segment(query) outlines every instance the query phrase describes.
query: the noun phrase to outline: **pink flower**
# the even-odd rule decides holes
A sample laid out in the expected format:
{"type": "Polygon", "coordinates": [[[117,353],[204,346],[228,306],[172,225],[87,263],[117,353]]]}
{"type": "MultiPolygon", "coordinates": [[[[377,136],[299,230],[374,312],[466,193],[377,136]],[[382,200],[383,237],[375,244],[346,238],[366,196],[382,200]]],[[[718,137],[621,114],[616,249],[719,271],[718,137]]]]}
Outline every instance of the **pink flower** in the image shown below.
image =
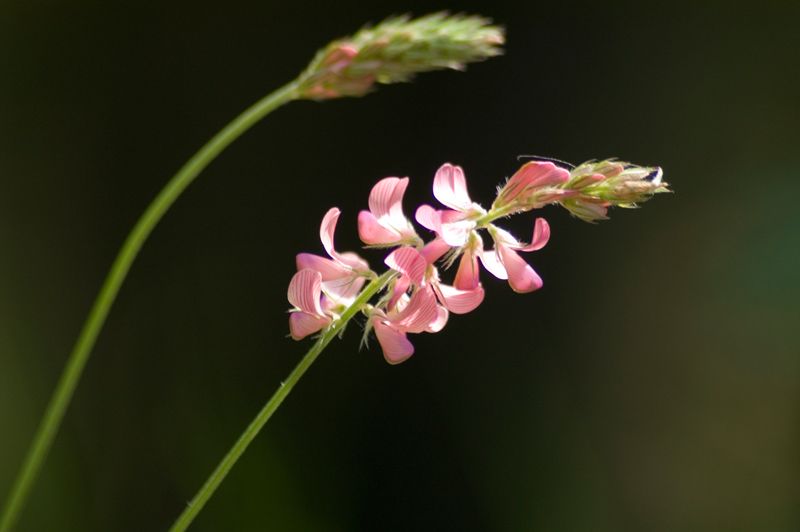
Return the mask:
{"type": "Polygon", "coordinates": [[[408,333],[437,332],[443,327],[447,319],[446,309],[443,312],[429,286],[423,286],[414,291],[412,295],[402,294],[394,305],[385,311],[378,309],[374,310],[371,320],[378,341],[381,346],[385,359],[391,364],[397,364],[406,360],[414,353],[414,347],[406,336],[408,333]]]}
{"type": "Polygon", "coordinates": [[[414,347],[405,335],[409,333],[438,332],[445,326],[449,315],[448,310],[437,302],[437,298],[432,284],[428,282],[436,268],[427,262],[421,253],[408,245],[395,250],[385,259],[385,263],[401,275],[393,283],[391,297],[385,310],[377,309],[373,311],[371,321],[385,357],[389,363],[396,364],[405,360],[414,353],[414,347]]]}
{"type": "Polygon", "coordinates": [[[520,293],[532,292],[540,288],[543,284],[542,280],[529,264],[517,254],[518,251],[523,252],[535,251],[544,247],[549,239],[550,231],[548,223],[542,218],[536,218],[532,239],[529,244],[519,243],[509,232],[492,225],[488,228],[495,244],[495,249],[481,252],[479,256],[485,268],[492,274],[501,279],[507,279],[512,289],[520,293]]]}
{"type": "Polygon", "coordinates": [[[320,226],[320,238],[324,248],[330,259],[309,253],[301,253],[296,256],[296,265],[298,270],[307,269],[315,270],[321,274],[322,288],[326,295],[337,303],[344,305],[350,305],[360,291],[365,281],[365,275],[370,275],[371,273],[367,262],[356,254],[351,252],[339,253],[334,249],[334,233],[340,213],[340,209],[333,207],[325,215],[320,226]]]}
{"type": "Polygon", "coordinates": [[[358,230],[360,238],[365,244],[385,247],[413,242],[418,240],[415,230],[403,213],[402,206],[402,199],[409,182],[408,178],[387,177],[381,180],[373,187],[369,196],[369,211],[360,211],[358,218],[358,230]]]}
{"type": "Polygon", "coordinates": [[[439,237],[450,246],[457,247],[463,246],[476,226],[475,220],[486,213],[485,209],[472,201],[468,193],[463,168],[446,163],[438,169],[434,178],[433,189],[434,196],[444,205],[453,210],[437,210],[427,205],[423,205],[418,208],[415,215],[418,222],[426,228],[436,232],[439,237]]]}
{"type": "MultiPolygon", "coordinates": [[[[483,298],[483,290],[480,284],[477,262],[478,257],[489,272],[502,279],[508,279],[512,289],[520,293],[534,291],[542,286],[542,279],[516,252],[542,249],[549,238],[549,226],[543,218],[536,219],[533,238],[530,244],[520,243],[509,233],[491,224],[486,226],[495,241],[495,250],[483,251],[483,241],[476,231],[478,219],[487,213],[483,208],[472,201],[468,193],[465,176],[461,167],[446,163],[438,170],[434,180],[434,194],[439,201],[454,210],[436,210],[425,204],[416,211],[416,219],[420,224],[437,233],[437,238],[422,250],[432,263],[445,253],[444,245],[461,248],[461,259],[453,287],[442,285],[440,298],[450,311],[456,313],[468,312],[478,306],[483,298]]],[[[535,191],[550,197],[562,189],[544,190],[542,188],[562,183],[569,179],[569,172],[549,162],[534,161],[526,164],[512,177],[499,193],[496,203],[507,204],[513,201],[527,201],[535,191]]]]}
{"type": "Polygon", "coordinates": [[[402,247],[397,249],[388,256],[385,261],[388,266],[401,274],[394,286],[394,290],[390,305],[401,297],[410,286],[430,286],[438,300],[445,309],[456,314],[464,314],[470,312],[479,306],[484,297],[484,291],[478,279],[477,263],[471,250],[465,252],[462,258],[462,263],[459,269],[461,273],[456,275],[456,285],[452,286],[441,283],[439,277],[437,268],[433,264],[437,257],[432,260],[427,259],[424,253],[410,247],[402,247]],[[471,259],[474,263],[474,268],[464,267],[471,259]]]}
{"type": "Polygon", "coordinates": [[[330,313],[323,311],[322,304],[323,299],[321,286],[322,282],[322,275],[317,271],[309,269],[302,269],[293,276],[290,282],[287,295],[288,300],[293,307],[289,320],[290,333],[293,339],[299,340],[326,327],[332,322],[333,318],[330,313]]]}

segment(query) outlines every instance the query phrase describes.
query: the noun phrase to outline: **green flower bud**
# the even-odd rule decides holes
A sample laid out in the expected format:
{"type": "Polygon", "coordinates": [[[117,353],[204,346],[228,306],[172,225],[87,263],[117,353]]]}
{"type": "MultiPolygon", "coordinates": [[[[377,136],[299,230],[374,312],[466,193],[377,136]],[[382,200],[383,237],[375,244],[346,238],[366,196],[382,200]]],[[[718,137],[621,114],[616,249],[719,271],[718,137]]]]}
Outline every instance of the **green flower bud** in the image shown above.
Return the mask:
{"type": "Polygon", "coordinates": [[[564,184],[564,188],[575,192],[575,195],[561,202],[564,207],[577,217],[590,222],[606,219],[608,208],[614,206],[626,208],[636,208],[637,204],[648,200],[656,193],[671,192],[667,183],[662,180],[663,174],[661,167],[643,167],[626,162],[610,159],[601,161],[591,161],[581,164],[570,171],[570,180],[564,184]]]}

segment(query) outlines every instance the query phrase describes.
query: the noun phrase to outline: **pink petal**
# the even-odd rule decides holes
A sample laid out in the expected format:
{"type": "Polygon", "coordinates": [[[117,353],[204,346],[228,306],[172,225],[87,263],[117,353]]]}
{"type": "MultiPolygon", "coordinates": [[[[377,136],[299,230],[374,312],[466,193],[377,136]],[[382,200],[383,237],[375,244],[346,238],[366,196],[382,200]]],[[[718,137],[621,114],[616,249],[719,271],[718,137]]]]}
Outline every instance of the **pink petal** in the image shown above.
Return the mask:
{"type": "Polygon", "coordinates": [[[476,288],[469,290],[461,290],[452,286],[441,284],[438,287],[443,303],[449,311],[455,314],[465,314],[472,311],[482,303],[485,294],[483,289],[479,284],[476,288]]]}
{"type": "Polygon", "coordinates": [[[371,245],[387,245],[395,243],[402,239],[402,235],[398,232],[388,228],[379,223],[379,222],[371,212],[367,211],[360,211],[358,218],[358,230],[360,239],[366,244],[371,245]]]}
{"type": "Polygon", "coordinates": [[[417,333],[425,331],[430,325],[436,321],[438,314],[436,299],[429,285],[417,290],[412,296],[408,304],[402,311],[402,312],[392,319],[392,323],[400,330],[407,332],[417,333]]]}
{"type": "Polygon", "coordinates": [[[368,263],[353,252],[339,253],[334,249],[334,233],[341,211],[335,207],[328,210],[323,218],[320,229],[320,239],[327,254],[336,261],[357,271],[364,271],[369,270],[368,263]]]}
{"type": "Polygon", "coordinates": [[[551,162],[537,161],[531,161],[522,166],[509,180],[503,188],[505,192],[504,202],[509,202],[513,200],[522,193],[532,188],[538,188],[561,184],[569,180],[569,171],[562,168],[558,167],[551,162]]]}
{"type": "Polygon", "coordinates": [[[517,249],[521,251],[527,252],[539,250],[545,246],[549,240],[550,236],[550,228],[548,222],[543,218],[536,218],[534,229],[530,244],[517,249]]]}
{"type": "Polygon", "coordinates": [[[529,186],[539,187],[561,185],[569,180],[569,171],[563,168],[557,166],[550,162],[536,161],[532,161],[524,165],[518,173],[522,172],[529,186]]]}
{"type": "Polygon", "coordinates": [[[479,256],[480,259],[485,268],[496,277],[503,280],[508,279],[508,274],[504,266],[498,256],[496,250],[491,250],[487,251],[483,251],[479,256]]]}
{"type": "Polygon", "coordinates": [[[406,337],[405,333],[399,331],[376,316],[373,320],[373,324],[376,336],[381,346],[386,361],[392,364],[397,364],[402,362],[409,358],[414,352],[414,347],[406,337]]]}
{"type": "Polygon", "coordinates": [[[336,254],[333,241],[336,225],[341,211],[335,207],[330,209],[329,209],[323,218],[320,229],[320,239],[327,254],[333,258],[336,258],[336,254]]]}
{"type": "Polygon", "coordinates": [[[408,246],[404,246],[396,249],[389,255],[385,258],[385,264],[391,268],[409,277],[414,286],[421,284],[424,279],[427,266],[427,262],[420,252],[413,248],[408,246]]]}
{"type": "Polygon", "coordinates": [[[510,247],[503,245],[498,245],[498,251],[503,264],[507,272],[509,284],[514,291],[520,293],[525,293],[534,291],[540,288],[543,284],[542,280],[529,264],[523,259],[510,247]]]}
{"type": "Polygon", "coordinates": [[[297,341],[309,335],[317,332],[325,327],[331,322],[331,318],[326,316],[319,316],[304,312],[291,312],[289,320],[289,325],[291,337],[297,341]]]}
{"type": "Polygon", "coordinates": [[[394,309],[402,296],[405,295],[411,283],[409,276],[403,275],[396,279],[394,284],[392,296],[388,304],[387,308],[394,309]]]}
{"type": "Polygon", "coordinates": [[[387,217],[392,220],[397,220],[399,217],[404,219],[402,211],[402,198],[409,182],[408,178],[387,177],[381,180],[372,188],[368,202],[370,210],[375,217],[379,219],[387,217]]]}
{"type": "Polygon", "coordinates": [[[432,231],[439,231],[440,225],[440,211],[438,211],[429,205],[423,204],[415,211],[415,218],[420,225],[432,231]]]}
{"type": "Polygon", "coordinates": [[[476,254],[471,250],[466,250],[462,255],[453,285],[460,290],[470,290],[476,288],[480,283],[478,262],[476,254]]]}
{"type": "Polygon", "coordinates": [[[422,255],[430,265],[438,260],[449,250],[451,246],[438,237],[424,246],[421,252],[422,255]]]}
{"type": "Polygon", "coordinates": [[[449,313],[447,309],[441,305],[437,305],[437,316],[435,320],[428,325],[425,332],[434,333],[438,332],[443,329],[447,322],[449,317],[449,313]]]}
{"type": "Polygon", "coordinates": [[[320,273],[322,282],[343,277],[348,277],[352,275],[351,269],[333,260],[312,254],[306,253],[301,253],[296,256],[296,266],[298,271],[304,269],[310,269],[320,273]]]}
{"type": "Polygon", "coordinates": [[[321,286],[322,275],[316,271],[308,269],[304,269],[297,272],[292,278],[289,285],[287,296],[289,302],[295,307],[305,312],[320,316],[324,315],[320,306],[321,286]]]}
{"type": "Polygon", "coordinates": [[[446,163],[437,170],[434,180],[433,187],[434,196],[443,204],[453,209],[460,211],[465,211],[470,209],[472,205],[467,189],[463,168],[446,163]]]}

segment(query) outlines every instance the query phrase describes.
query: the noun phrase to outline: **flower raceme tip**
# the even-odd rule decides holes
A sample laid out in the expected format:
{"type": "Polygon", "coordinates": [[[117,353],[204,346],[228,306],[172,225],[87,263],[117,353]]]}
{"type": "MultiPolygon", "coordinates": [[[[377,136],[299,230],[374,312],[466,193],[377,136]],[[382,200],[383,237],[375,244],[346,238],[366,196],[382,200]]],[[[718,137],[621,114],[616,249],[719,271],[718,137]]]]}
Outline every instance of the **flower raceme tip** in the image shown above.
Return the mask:
{"type": "MultiPolygon", "coordinates": [[[[358,234],[365,246],[391,249],[383,261],[391,273],[376,303],[365,302],[358,310],[367,317],[365,336],[373,330],[388,363],[395,364],[408,360],[415,348],[406,335],[442,331],[451,314],[466,314],[476,309],[484,300],[485,292],[480,279],[480,265],[493,276],[507,281],[512,290],[519,293],[534,292],[543,286],[543,280],[520,254],[541,250],[550,240],[550,226],[543,217],[535,218],[530,242],[522,242],[494,222],[498,219],[534,210],[549,204],[560,204],[582,220],[593,221],[605,218],[610,206],[630,207],[668,189],[659,167],[643,167],[611,159],[598,162],[593,161],[568,169],[547,161],[531,161],[524,164],[498,189],[496,198],[489,210],[471,200],[463,168],[449,163],[440,166],[433,179],[433,195],[444,208],[422,205],[415,210],[415,220],[432,234],[428,242],[424,242],[403,210],[402,200],[409,183],[409,178],[387,177],[375,183],[369,195],[368,208],[358,214],[358,234]],[[458,265],[451,285],[442,281],[439,270],[448,268],[458,265]],[[485,235],[491,240],[492,249],[485,248],[485,235]]],[[[296,256],[297,272],[291,280],[287,296],[290,303],[290,330],[292,338],[298,340],[336,325],[345,310],[354,304],[367,281],[379,278],[364,259],[352,252],[339,253],[334,247],[334,232],[341,212],[334,207],[324,215],[320,229],[320,238],[327,257],[302,252],[296,256]]]]}

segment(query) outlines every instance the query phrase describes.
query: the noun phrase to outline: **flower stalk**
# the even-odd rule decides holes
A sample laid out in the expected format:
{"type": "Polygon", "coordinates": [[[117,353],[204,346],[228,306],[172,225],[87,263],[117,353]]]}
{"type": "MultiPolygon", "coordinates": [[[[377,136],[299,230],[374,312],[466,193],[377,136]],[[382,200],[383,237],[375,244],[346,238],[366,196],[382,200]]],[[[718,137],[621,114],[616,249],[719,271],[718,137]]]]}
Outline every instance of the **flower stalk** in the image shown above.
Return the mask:
{"type": "Polygon", "coordinates": [[[391,269],[368,284],[350,306],[320,334],[317,340],[258,413],[218,465],[210,476],[170,529],[170,532],[181,532],[186,530],[208,501],[247,448],[308,369],[333,339],[342,332],[349,321],[366,306],[369,300],[377,293],[384,289],[396,274],[391,269]]]}

